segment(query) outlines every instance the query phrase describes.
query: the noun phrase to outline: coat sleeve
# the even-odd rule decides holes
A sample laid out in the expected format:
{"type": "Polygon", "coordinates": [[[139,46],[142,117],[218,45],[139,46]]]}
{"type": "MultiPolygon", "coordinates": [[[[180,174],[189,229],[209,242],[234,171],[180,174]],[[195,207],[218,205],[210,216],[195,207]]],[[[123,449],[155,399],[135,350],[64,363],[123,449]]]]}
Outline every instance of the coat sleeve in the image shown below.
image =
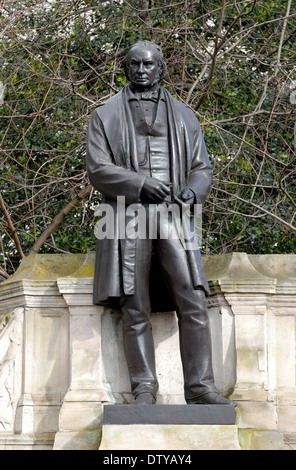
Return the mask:
{"type": "Polygon", "coordinates": [[[114,199],[118,196],[124,196],[127,204],[137,203],[140,199],[140,194],[146,177],[136,172],[123,167],[116,165],[108,140],[105,133],[103,124],[97,108],[93,113],[91,117],[88,130],[87,149],[87,170],[89,179],[92,185],[102,193],[106,197],[114,199]]]}
{"type": "Polygon", "coordinates": [[[212,169],[205,143],[200,124],[194,114],[192,113],[191,119],[192,131],[191,135],[193,136],[192,147],[192,159],[191,168],[189,174],[189,178],[186,187],[187,189],[191,189],[195,195],[195,203],[199,204],[203,204],[210,192],[211,188],[213,172],[212,169]]]}

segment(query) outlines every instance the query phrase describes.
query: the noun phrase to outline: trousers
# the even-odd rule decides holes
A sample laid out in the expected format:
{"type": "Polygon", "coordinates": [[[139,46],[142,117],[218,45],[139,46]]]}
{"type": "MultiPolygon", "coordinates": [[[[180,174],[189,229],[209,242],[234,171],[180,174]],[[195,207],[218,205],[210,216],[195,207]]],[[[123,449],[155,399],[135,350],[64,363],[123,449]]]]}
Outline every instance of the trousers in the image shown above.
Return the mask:
{"type": "MultiPolygon", "coordinates": [[[[134,295],[123,295],[120,299],[122,318],[124,347],[130,378],[132,392],[135,397],[141,393],[150,392],[156,397],[158,389],[158,384],[155,363],[155,350],[150,319],[151,311],[149,288],[149,278],[151,266],[152,252],[158,257],[164,282],[173,301],[178,320],[180,351],[184,380],[184,394],[186,402],[210,392],[218,392],[214,382],[212,366],[211,339],[206,303],[206,296],[203,289],[194,289],[187,261],[187,253],[179,239],[173,238],[167,238],[163,239],[158,236],[156,239],[136,239],[136,260],[135,291],[134,295]]],[[[163,223],[170,224],[167,220],[163,223]]]]}

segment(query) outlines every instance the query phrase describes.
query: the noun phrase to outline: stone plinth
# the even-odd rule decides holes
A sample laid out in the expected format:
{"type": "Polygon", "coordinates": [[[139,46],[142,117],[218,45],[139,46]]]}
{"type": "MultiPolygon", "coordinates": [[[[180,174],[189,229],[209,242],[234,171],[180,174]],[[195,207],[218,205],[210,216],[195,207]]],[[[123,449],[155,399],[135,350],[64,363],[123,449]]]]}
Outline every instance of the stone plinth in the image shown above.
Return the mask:
{"type": "Polygon", "coordinates": [[[235,423],[235,408],[230,405],[129,405],[104,405],[102,433],[102,439],[99,450],[174,450],[178,449],[189,450],[240,450],[238,432],[235,423]]]}
{"type": "MultiPolygon", "coordinates": [[[[104,404],[133,404],[124,356],[120,313],[111,311],[92,304],[94,253],[84,255],[36,255],[25,258],[16,274],[0,284],[0,449],[22,448],[57,449],[98,449],[101,440],[104,404]]],[[[296,255],[248,255],[244,253],[235,253],[227,255],[203,257],[211,291],[208,301],[208,309],[212,338],[214,379],[222,395],[229,396],[239,404],[236,410],[236,434],[243,448],[285,448],[283,437],[287,442],[286,447],[295,447],[296,421],[296,255]]],[[[158,405],[184,405],[182,371],[179,350],[178,326],[175,312],[152,313],[152,325],[156,350],[156,362],[159,385],[158,405]]],[[[159,445],[166,449],[173,432],[167,426],[177,426],[181,436],[186,436],[184,424],[165,424],[164,433],[159,436],[159,445]]],[[[209,431],[200,429],[189,446],[198,445],[200,435],[209,431]]],[[[109,428],[113,424],[105,424],[103,431],[103,444],[109,428]]],[[[133,424],[129,426],[150,426],[152,431],[157,424],[133,424]]],[[[191,424],[187,426],[208,426],[203,424],[191,424]]]]}
{"type": "Polygon", "coordinates": [[[215,424],[228,425],[235,425],[235,410],[233,406],[229,405],[156,405],[104,405],[103,424],[120,424],[124,425],[139,424],[168,424],[175,425],[179,424],[188,425],[195,424],[211,425],[215,424]]]}

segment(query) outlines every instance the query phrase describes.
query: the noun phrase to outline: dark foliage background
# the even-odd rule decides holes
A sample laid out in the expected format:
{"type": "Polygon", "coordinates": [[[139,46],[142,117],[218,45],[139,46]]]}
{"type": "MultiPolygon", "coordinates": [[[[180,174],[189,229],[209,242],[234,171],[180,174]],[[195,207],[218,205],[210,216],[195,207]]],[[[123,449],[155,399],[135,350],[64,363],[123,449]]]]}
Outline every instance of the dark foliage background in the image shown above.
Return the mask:
{"type": "Polygon", "coordinates": [[[163,83],[177,98],[189,104],[201,122],[215,174],[213,188],[203,212],[203,254],[216,254],[237,251],[252,253],[296,253],[295,199],[296,71],[296,4],[291,1],[221,0],[152,1],[42,0],[1,0],[0,85],[0,229],[1,235],[0,260],[2,276],[7,277],[17,269],[21,258],[30,253],[43,252],[56,253],[93,251],[95,247],[94,226],[94,210],[101,196],[89,186],[85,164],[85,147],[89,117],[99,102],[106,100],[127,82],[121,65],[127,48],[138,39],[149,39],[161,44],[168,64],[168,75],[163,83]]]}

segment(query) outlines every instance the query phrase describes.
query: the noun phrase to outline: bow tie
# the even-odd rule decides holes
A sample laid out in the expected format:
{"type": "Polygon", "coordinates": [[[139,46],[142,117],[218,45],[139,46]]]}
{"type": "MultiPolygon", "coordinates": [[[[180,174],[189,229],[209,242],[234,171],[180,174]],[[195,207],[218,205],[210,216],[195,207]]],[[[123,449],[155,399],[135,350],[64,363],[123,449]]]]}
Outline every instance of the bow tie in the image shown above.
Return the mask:
{"type": "Polygon", "coordinates": [[[156,102],[158,102],[159,96],[159,90],[151,92],[136,93],[137,98],[141,100],[150,100],[156,102]]]}

